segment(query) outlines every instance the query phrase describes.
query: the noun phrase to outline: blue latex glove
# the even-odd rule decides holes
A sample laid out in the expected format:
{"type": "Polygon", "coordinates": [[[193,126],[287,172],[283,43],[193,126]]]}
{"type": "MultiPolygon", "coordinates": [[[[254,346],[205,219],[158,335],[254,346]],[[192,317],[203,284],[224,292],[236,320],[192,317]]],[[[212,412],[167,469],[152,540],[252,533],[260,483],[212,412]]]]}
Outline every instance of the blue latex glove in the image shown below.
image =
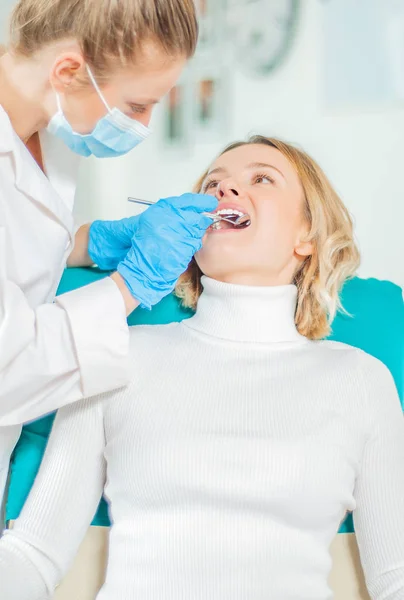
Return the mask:
{"type": "Polygon", "coordinates": [[[94,263],[102,270],[116,270],[119,263],[126,255],[131,248],[132,238],[136,229],[138,220],[140,215],[113,221],[104,221],[98,220],[93,222],[90,227],[89,232],[88,254],[94,263]]]}
{"type": "Polygon", "coordinates": [[[202,239],[207,229],[212,223],[212,219],[203,216],[202,212],[210,212],[216,209],[218,205],[217,199],[213,196],[188,193],[181,196],[160,200],[138,216],[133,234],[131,248],[124,259],[120,262],[117,269],[123,278],[132,295],[140,302],[142,307],[149,309],[172,291],[180,275],[185,272],[193,256],[202,247],[202,239]]]}

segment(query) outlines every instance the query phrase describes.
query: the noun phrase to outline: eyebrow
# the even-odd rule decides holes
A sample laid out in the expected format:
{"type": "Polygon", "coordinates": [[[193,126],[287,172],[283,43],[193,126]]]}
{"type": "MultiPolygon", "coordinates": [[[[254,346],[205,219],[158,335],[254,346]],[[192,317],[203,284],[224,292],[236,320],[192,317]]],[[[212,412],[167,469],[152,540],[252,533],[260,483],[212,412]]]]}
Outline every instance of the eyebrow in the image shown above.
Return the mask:
{"type": "MultiPolygon", "coordinates": [[[[271,168],[275,170],[285,179],[284,175],[278,168],[273,165],[268,164],[266,163],[258,162],[254,162],[249,164],[244,168],[248,169],[259,168],[271,168]]],[[[220,172],[224,172],[228,171],[224,168],[222,167],[218,167],[208,172],[206,177],[208,177],[213,174],[215,174],[220,172]]]]}
{"type": "Polygon", "coordinates": [[[270,168],[276,170],[285,180],[285,177],[283,173],[276,167],[273,165],[268,164],[266,163],[258,162],[254,162],[247,165],[248,170],[249,169],[254,168],[270,168]]]}
{"type": "Polygon", "coordinates": [[[206,176],[207,177],[213,174],[215,174],[221,172],[226,172],[226,169],[222,167],[218,167],[208,172],[206,176]]]}

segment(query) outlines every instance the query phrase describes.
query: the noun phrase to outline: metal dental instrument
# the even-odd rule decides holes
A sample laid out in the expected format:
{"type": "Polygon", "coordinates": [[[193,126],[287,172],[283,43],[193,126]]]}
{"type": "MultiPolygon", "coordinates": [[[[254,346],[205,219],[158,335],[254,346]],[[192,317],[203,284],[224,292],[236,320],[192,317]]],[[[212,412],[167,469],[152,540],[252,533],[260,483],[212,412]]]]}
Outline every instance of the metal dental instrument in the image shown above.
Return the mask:
{"type": "MultiPolygon", "coordinates": [[[[246,226],[250,224],[250,218],[248,214],[238,215],[220,215],[213,213],[206,212],[202,214],[213,219],[214,223],[221,221],[225,221],[231,224],[235,227],[239,227],[246,226]]],[[[150,206],[156,203],[150,201],[131,197],[128,197],[128,201],[134,203],[147,206],[150,206]]]]}
{"type": "Polygon", "coordinates": [[[142,205],[150,206],[154,204],[154,202],[149,201],[141,199],[130,197],[128,197],[127,201],[142,205]]]}

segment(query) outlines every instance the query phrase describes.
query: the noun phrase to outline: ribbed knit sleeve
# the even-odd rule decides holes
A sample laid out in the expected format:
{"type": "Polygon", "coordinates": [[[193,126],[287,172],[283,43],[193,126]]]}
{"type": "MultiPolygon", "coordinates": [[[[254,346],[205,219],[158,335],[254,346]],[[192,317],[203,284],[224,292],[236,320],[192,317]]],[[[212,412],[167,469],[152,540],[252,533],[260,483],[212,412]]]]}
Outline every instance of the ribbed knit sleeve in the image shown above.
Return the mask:
{"type": "Polygon", "coordinates": [[[396,388],[390,372],[381,362],[361,353],[359,357],[365,387],[369,400],[367,408],[368,414],[364,419],[370,418],[370,433],[365,447],[359,476],[356,483],[355,492],[357,507],[353,514],[361,559],[369,592],[373,600],[404,600],[404,420],[396,388]]]}
{"type": "Polygon", "coordinates": [[[53,592],[74,559],[80,544],[95,513],[102,494],[105,480],[104,431],[101,398],[83,401],[60,410],[56,418],[45,456],[31,493],[22,512],[13,529],[6,532],[0,541],[0,583],[2,600],[44,600],[51,597],[53,592]]]}

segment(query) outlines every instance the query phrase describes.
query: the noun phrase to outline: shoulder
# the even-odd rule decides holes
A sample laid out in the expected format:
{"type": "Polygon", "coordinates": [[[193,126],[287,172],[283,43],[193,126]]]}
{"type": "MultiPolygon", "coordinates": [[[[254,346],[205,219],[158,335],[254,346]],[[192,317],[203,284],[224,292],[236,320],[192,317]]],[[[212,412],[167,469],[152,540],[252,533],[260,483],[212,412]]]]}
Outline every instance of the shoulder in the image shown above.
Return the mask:
{"type": "Polygon", "coordinates": [[[321,340],[319,341],[313,342],[313,345],[316,346],[318,351],[327,353],[331,355],[352,356],[356,354],[360,350],[355,347],[345,343],[341,342],[326,340],[321,340]]]}
{"type": "Polygon", "coordinates": [[[345,371],[357,370],[361,355],[366,353],[355,347],[345,343],[326,340],[322,340],[311,342],[311,350],[315,359],[324,365],[328,364],[333,371],[341,369],[345,371]]]}
{"type": "Polygon", "coordinates": [[[361,350],[358,350],[357,358],[358,364],[358,368],[362,375],[367,397],[373,407],[377,407],[377,404],[381,402],[385,406],[389,399],[395,404],[400,404],[397,388],[392,374],[388,368],[383,362],[361,350]]]}
{"type": "MultiPolygon", "coordinates": [[[[362,391],[361,395],[365,404],[366,409],[369,413],[374,415],[391,410],[399,415],[401,411],[401,405],[396,385],[393,376],[389,369],[382,361],[360,349],[344,344],[333,342],[325,342],[335,357],[339,355],[343,357],[344,368],[344,372],[347,382],[356,380],[359,384],[362,391]]],[[[336,365],[341,361],[335,360],[336,365]]]]}
{"type": "Polygon", "coordinates": [[[337,398],[337,403],[341,410],[348,411],[350,422],[354,422],[368,431],[373,430],[382,420],[398,418],[402,415],[402,409],[396,385],[389,369],[382,361],[360,349],[343,343],[330,341],[313,342],[314,352],[313,357],[319,384],[323,383],[329,392],[331,398],[337,398]],[[336,390],[337,396],[333,395],[332,390],[336,390]]]}
{"type": "Polygon", "coordinates": [[[312,343],[316,348],[317,352],[321,355],[327,356],[335,366],[341,363],[346,364],[351,370],[361,374],[366,377],[371,374],[375,374],[384,378],[392,378],[391,374],[388,368],[382,361],[359,348],[340,342],[330,341],[326,340],[312,343]]]}
{"type": "Polygon", "coordinates": [[[336,377],[343,378],[347,386],[352,385],[358,390],[360,389],[362,393],[360,395],[367,398],[382,390],[394,390],[397,396],[397,389],[392,375],[389,369],[382,361],[359,348],[344,343],[331,341],[319,341],[312,344],[314,348],[314,354],[317,364],[322,367],[323,371],[333,372],[336,377]]]}

